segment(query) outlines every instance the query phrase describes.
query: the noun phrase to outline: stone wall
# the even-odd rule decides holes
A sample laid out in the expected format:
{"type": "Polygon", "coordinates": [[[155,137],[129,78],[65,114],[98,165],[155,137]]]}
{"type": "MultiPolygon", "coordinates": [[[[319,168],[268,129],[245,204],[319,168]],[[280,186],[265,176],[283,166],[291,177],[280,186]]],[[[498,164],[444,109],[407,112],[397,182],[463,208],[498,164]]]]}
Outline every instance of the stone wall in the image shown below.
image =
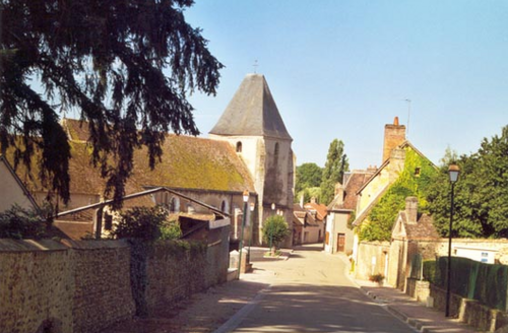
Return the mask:
{"type": "Polygon", "coordinates": [[[71,249],[72,259],[74,263],[74,274],[75,285],[72,308],[74,333],[96,332],[109,326],[118,321],[131,317],[134,312],[134,304],[131,291],[130,272],[130,249],[127,243],[122,241],[82,241],[78,242],[66,242],[71,249]]]}
{"type": "Polygon", "coordinates": [[[361,242],[358,249],[358,262],[356,263],[355,276],[358,279],[368,280],[371,275],[376,274],[385,274],[386,259],[388,255],[388,252],[390,244],[387,242],[361,242]]]}
{"type": "Polygon", "coordinates": [[[406,286],[406,290],[405,293],[410,296],[414,298],[419,302],[423,302],[423,303],[427,302],[427,299],[430,294],[430,283],[427,281],[423,281],[413,278],[407,278],[406,286]]]}
{"type": "MultiPolygon", "coordinates": [[[[477,301],[463,298],[458,295],[452,293],[450,300],[450,315],[456,318],[460,321],[468,324],[483,332],[493,332],[498,329],[507,325],[506,315],[502,311],[491,309],[481,304],[477,301]]],[[[446,290],[440,288],[430,284],[430,295],[433,299],[433,306],[440,311],[444,312],[446,303],[446,290]]]]}
{"type": "Polygon", "coordinates": [[[135,262],[133,245],[123,241],[64,241],[66,245],[53,241],[30,241],[0,240],[0,332],[25,333],[49,332],[54,333],[91,333],[103,330],[115,322],[130,318],[142,308],[137,300],[144,299],[144,310],[155,310],[159,304],[173,302],[214,285],[225,282],[227,278],[228,256],[228,241],[229,227],[214,230],[219,239],[207,245],[203,243],[193,246],[183,244],[178,250],[167,250],[172,247],[163,243],[153,246],[153,251],[148,253],[141,265],[145,268],[145,287],[141,298],[136,299],[137,286],[132,271],[135,262]]]}
{"type": "Polygon", "coordinates": [[[46,328],[52,327],[52,332],[58,333],[65,332],[72,332],[73,317],[72,310],[74,283],[72,254],[65,247],[58,243],[49,241],[37,243],[29,241],[17,241],[0,239],[0,332],[20,333],[31,332],[41,332],[46,328]]]}

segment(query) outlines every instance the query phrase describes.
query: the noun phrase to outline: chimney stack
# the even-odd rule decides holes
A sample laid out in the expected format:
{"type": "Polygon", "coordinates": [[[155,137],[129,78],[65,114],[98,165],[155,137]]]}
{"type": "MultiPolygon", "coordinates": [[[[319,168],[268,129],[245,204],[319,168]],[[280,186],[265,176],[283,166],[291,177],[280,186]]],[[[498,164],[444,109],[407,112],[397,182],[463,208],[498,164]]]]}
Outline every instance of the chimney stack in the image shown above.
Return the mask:
{"type": "Polygon", "coordinates": [[[406,139],[406,127],[403,125],[399,125],[399,121],[398,117],[395,117],[393,124],[385,124],[384,140],[383,153],[383,157],[382,164],[390,157],[391,151],[403,143],[406,139]]]}
{"type": "Polygon", "coordinates": [[[406,212],[407,223],[413,224],[417,223],[418,200],[417,197],[407,197],[406,199],[406,203],[405,214],[406,212]]]}

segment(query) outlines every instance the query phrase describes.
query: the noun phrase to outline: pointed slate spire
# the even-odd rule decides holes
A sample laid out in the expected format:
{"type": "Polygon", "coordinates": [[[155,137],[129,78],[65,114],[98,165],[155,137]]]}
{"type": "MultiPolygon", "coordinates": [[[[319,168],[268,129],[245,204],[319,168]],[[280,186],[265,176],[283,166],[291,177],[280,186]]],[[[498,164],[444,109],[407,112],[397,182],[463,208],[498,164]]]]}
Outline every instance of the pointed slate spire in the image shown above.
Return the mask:
{"type": "Polygon", "coordinates": [[[259,74],[248,74],[243,81],[221,117],[210,133],[215,135],[240,136],[259,136],[286,139],[292,140],[284,124],[268,86],[264,76],[259,74]]]}

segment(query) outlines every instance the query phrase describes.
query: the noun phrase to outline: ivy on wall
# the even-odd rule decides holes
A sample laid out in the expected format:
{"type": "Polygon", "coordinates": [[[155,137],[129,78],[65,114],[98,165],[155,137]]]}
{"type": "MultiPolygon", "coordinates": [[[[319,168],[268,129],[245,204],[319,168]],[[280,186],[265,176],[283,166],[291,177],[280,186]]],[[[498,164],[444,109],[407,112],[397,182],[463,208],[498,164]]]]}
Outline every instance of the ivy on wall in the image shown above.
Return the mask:
{"type": "Polygon", "coordinates": [[[431,178],[437,171],[436,167],[426,158],[421,156],[409,146],[405,148],[406,152],[405,158],[404,167],[398,178],[390,187],[374,207],[360,228],[359,233],[360,240],[373,241],[389,241],[391,237],[392,227],[399,212],[405,208],[405,199],[409,196],[413,196],[418,197],[419,213],[428,213],[428,203],[425,198],[431,182],[431,178]]]}

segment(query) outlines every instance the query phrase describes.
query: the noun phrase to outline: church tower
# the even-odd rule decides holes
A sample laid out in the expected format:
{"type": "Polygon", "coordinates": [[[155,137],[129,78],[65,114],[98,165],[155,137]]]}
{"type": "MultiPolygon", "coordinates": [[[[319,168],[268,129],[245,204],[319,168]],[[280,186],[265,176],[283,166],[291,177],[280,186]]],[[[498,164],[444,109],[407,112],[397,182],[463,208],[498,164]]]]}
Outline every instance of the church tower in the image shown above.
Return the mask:
{"type": "Polygon", "coordinates": [[[257,223],[253,224],[255,228],[253,242],[261,244],[262,240],[262,228],[263,222],[267,217],[277,214],[283,215],[292,231],[292,222],[294,186],[294,158],[291,146],[292,139],[287,130],[263,75],[257,74],[248,74],[245,78],[216,125],[209,133],[211,139],[228,141],[247,166],[251,174],[258,197],[257,223]]]}

